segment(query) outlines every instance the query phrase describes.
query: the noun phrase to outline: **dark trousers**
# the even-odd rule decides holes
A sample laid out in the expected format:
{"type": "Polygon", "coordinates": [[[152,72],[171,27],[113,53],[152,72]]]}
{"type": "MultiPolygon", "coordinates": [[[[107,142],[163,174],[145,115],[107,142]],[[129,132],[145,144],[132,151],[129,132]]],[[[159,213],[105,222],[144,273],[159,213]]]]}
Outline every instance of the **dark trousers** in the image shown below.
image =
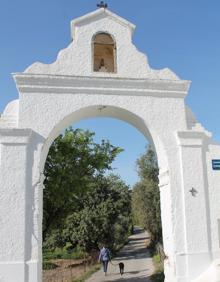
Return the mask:
{"type": "Polygon", "coordinates": [[[108,265],[108,260],[104,261],[102,261],[103,266],[103,270],[106,274],[108,265]]]}

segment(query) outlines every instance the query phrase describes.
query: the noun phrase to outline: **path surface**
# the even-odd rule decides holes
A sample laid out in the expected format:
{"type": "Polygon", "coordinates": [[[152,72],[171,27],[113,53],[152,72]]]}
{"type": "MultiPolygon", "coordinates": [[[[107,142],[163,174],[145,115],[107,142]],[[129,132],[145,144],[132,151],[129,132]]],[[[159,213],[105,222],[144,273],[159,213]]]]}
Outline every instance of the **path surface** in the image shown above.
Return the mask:
{"type": "Polygon", "coordinates": [[[119,273],[119,266],[113,266],[110,262],[109,264],[108,273],[105,277],[102,270],[99,271],[92,275],[86,282],[106,282],[113,281],[136,282],[150,282],[150,276],[154,273],[154,268],[152,260],[149,252],[146,248],[146,241],[148,238],[148,233],[140,229],[136,228],[135,234],[129,237],[129,242],[112,262],[117,265],[121,260],[125,266],[125,274],[121,277],[119,273]]]}

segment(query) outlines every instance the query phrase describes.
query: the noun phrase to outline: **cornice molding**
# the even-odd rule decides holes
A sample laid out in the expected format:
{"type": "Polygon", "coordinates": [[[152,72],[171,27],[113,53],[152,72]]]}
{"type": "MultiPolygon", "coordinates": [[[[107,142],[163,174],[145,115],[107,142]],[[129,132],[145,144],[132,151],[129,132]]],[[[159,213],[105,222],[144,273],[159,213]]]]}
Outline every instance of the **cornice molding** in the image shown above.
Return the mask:
{"type": "Polygon", "coordinates": [[[121,94],[135,96],[144,96],[167,97],[178,97],[183,98],[187,95],[190,84],[190,81],[178,80],[141,79],[118,78],[106,77],[98,77],[76,76],[52,75],[32,74],[20,73],[13,74],[19,92],[24,93],[34,93],[73,94],[93,94],[116,95],[121,94]]]}
{"type": "Polygon", "coordinates": [[[208,136],[206,131],[193,131],[187,130],[189,131],[181,131],[177,132],[177,139],[178,145],[182,146],[183,147],[202,147],[205,139],[210,138],[210,136],[208,136]]]}
{"type": "Polygon", "coordinates": [[[0,144],[12,144],[23,145],[28,144],[32,134],[32,130],[30,129],[15,128],[11,129],[7,129],[1,128],[0,131],[0,144]]]}

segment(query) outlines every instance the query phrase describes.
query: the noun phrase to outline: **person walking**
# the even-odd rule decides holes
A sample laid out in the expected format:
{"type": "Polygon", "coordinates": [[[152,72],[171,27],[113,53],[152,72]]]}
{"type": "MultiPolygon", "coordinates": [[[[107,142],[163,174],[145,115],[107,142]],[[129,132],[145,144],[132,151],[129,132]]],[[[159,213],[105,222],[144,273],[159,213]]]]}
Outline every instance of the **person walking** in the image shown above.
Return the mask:
{"type": "Polygon", "coordinates": [[[110,259],[110,252],[104,245],[100,251],[99,258],[99,262],[103,264],[103,270],[105,274],[106,277],[107,273],[108,263],[110,259]]]}

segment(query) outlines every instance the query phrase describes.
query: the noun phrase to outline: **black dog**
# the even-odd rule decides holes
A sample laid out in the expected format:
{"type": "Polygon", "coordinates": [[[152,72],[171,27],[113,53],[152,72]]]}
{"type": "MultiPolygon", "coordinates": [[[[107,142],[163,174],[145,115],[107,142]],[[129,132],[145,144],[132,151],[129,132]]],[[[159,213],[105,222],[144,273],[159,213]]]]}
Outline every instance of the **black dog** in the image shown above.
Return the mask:
{"type": "Polygon", "coordinates": [[[120,274],[123,275],[124,273],[124,263],[122,262],[120,262],[119,265],[120,274]]]}

